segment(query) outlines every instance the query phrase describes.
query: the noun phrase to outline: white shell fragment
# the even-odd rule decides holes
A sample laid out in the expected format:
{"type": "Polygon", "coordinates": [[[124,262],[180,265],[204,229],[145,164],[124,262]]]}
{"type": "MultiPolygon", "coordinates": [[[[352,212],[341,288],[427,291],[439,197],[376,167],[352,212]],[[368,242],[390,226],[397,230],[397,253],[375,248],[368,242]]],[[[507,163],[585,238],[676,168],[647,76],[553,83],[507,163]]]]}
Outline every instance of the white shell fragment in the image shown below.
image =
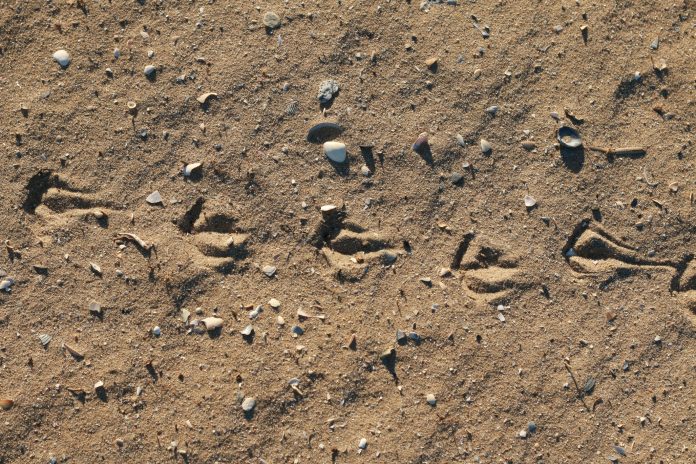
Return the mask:
{"type": "Polygon", "coordinates": [[[280,301],[275,298],[271,298],[269,301],[269,305],[273,308],[275,309],[279,308],[281,304],[280,301]]]}
{"type": "Polygon", "coordinates": [[[145,66],[144,71],[145,76],[149,79],[153,79],[155,77],[156,73],[156,67],[152,65],[149,65],[145,66]]]}
{"type": "Polygon", "coordinates": [[[557,139],[562,146],[569,148],[577,148],[583,145],[582,139],[580,135],[575,129],[568,126],[563,126],[558,129],[557,139]]]}
{"type": "Polygon", "coordinates": [[[222,327],[223,323],[223,319],[216,317],[209,317],[202,319],[200,322],[205,325],[205,326],[208,331],[212,331],[222,327]]]}
{"type": "Polygon", "coordinates": [[[12,285],[14,284],[14,280],[10,278],[6,278],[0,281],[0,291],[10,292],[11,290],[12,285]]]}
{"type": "Polygon", "coordinates": [[[71,62],[71,58],[68,52],[64,49],[60,49],[53,53],[52,58],[63,68],[67,68],[71,62]]]}
{"type": "Polygon", "coordinates": [[[324,143],[323,147],[325,155],[332,161],[336,163],[344,163],[347,158],[346,151],[346,147],[343,143],[335,141],[329,141],[324,143]]]}
{"type": "Polygon", "coordinates": [[[101,315],[102,313],[102,309],[99,303],[95,301],[93,301],[89,303],[89,312],[96,315],[101,315]]]}
{"type": "Polygon", "coordinates": [[[262,268],[262,272],[267,276],[269,277],[273,277],[275,274],[277,270],[277,268],[275,266],[267,265],[262,268]]]}
{"type": "Polygon", "coordinates": [[[243,411],[248,413],[249,412],[253,411],[256,405],[256,400],[252,397],[245,397],[242,403],[242,407],[243,411]]]}
{"type": "Polygon", "coordinates": [[[201,95],[197,97],[197,101],[202,105],[206,103],[210,98],[217,98],[219,94],[211,92],[209,92],[201,95]]]}
{"type": "Polygon", "coordinates": [[[41,343],[44,347],[48,345],[52,339],[52,336],[47,334],[40,334],[39,337],[39,339],[41,343]]]}
{"type": "Polygon", "coordinates": [[[99,276],[103,275],[102,274],[102,270],[101,268],[98,264],[91,262],[90,262],[90,268],[93,273],[99,276]]]}
{"type": "Polygon", "coordinates": [[[183,173],[185,177],[189,177],[202,167],[202,163],[198,162],[195,163],[191,163],[186,165],[183,170],[183,173]]]}
{"type": "Polygon", "coordinates": [[[531,208],[535,206],[537,203],[535,199],[531,196],[527,194],[524,198],[524,203],[527,208],[531,208]]]}
{"type": "Polygon", "coordinates": [[[490,154],[492,150],[492,146],[487,140],[482,138],[480,141],[480,146],[483,154],[490,154]]]}
{"type": "Polygon", "coordinates": [[[157,190],[153,192],[146,198],[147,203],[154,205],[161,204],[162,202],[162,198],[159,192],[157,190]]]}
{"type": "Polygon", "coordinates": [[[437,402],[436,398],[434,394],[431,393],[426,396],[426,400],[429,405],[434,406],[435,406],[437,402]]]}
{"type": "Polygon", "coordinates": [[[251,325],[247,325],[244,329],[240,331],[240,334],[245,337],[248,337],[254,333],[254,329],[252,325],[250,324],[251,325]]]}

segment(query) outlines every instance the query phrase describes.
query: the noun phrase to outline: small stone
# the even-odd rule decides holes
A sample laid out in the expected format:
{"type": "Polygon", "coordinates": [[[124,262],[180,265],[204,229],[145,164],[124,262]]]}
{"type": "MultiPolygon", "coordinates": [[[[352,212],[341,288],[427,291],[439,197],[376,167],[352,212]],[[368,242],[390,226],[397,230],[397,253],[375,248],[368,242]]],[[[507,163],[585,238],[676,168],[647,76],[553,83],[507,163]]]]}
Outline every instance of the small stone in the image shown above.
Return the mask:
{"type": "Polygon", "coordinates": [[[328,141],[323,144],[323,149],[326,156],[332,161],[336,163],[343,163],[347,160],[346,148],[345,144],[335,141],[328,141]]]}
{"type": "Polygon", "coordinates": [[[370,169],[367,165],[363,165],[361,168],[361,172],[363,176],[368,177],[372,175],[372,171],[370,169]]]}
{"type": "Polygon", "coordinates": [[[466,145],[465,141],[462,135],[460,134],[456,134],[456,140],[458,145],[462,147],[465,147],[466,145]]]}
{"type": "Polygon", "coordinates": [[[251,325],[247,325],[244,329],[240,331],[240,334],[245,337],[249,337],[250,336],[254,333],[254,329],[252,325],[250,324],[251,325]]]}
{"type": "Polygon", "coordinates": [[[159,192],[157,190],[153,192],[146,198],[146,202],[152,205],[155,205],[162,204],[162,198],[159,192]]]}
{"type": "Polygon", "coordinates": [[[406,334],[402,331],[401,330],[397,330],[396,335],[396,339],[397,343],[401,344],[405,344],[407,342],[407,338],[406,334]]]}
{"type": "Polygon", "coordinates": [[[361,438],[359,442],[358,447],[359,449],[363,450],[367,448],[368,443],[366,438],[361,438]]]}
{"type": "Polygon", "coordinates": [[[528,434],[526,430],[521,430],[520,432],[519,430],[518,436],[523,439],[526,439],[528,434]]]}
{"type": "Polygon", "coordinates": [[[183,170],[183,175],[186,177],[190,177],[195,174],[199,171],[202,165],[202,163],[198,162],[194,163],[191,163],[186,165],[183,170]]]}
{"type": "Polygon", "coordinates": [[[292,334],[295,336],[300,336],[304,334],[304,328],[303,330],[300,326],[294,325],[293,325],[291,329],[292,334]]]}
{"type": "Polygon", "coordinates": [[[485,110],[489,115],[494,116],[496,115],[499,109],[499,107],[495,105],[489,107],[485,110]]]}
{"type": "Polygon", "coordinates": [[[450,180],[452,184],[456,185],[460,185],[463,181],[464,178],[462,174],[458,172],[453,172],[450,176],[450,180]]]}
{"type": "Polygon", "coordinates": [[[269,304],[272,308],[277,309],[279,308],[281,304],[280,301],[274,298],[272,298],[269,300],[269,304]]]}
{"type": "Polygon", "coordinates": [[[93,301],[89,303],[89,312],[93,314],[98,316],[102,315],[103,310],[102,309],[99,303],[95,301],[93,301]]]}
{"type": "Polygon", "coordinates": [[[100,276],[102,275],[102,271],[101,267],[97,264],[92,262],[91,264],[90,262],[90,268],[93,273],[98,276],[100,276]]]}
{"type": "Polygon", "coordinates": [[[533,422],[529,422],[527,428],[528,432],[531,433],[535,433],[537,430],[537,425],[533,422]]]}
{"type": "Polygon", "coordinates": [[[536,145],[534,142],[528,141],[524,141],[521,143],[521,147],[524,149],[528,151],[532,151],[536,149],[536,145]]]}
{"type": "Polygon", "coordinates": [[[482,138],[480,141],[480,146],[483,154],[487,155],[491,153],[492,151],[492,147],[490,143],[485,139],[482,138]]]}
{"type": "Polygon", "coordinates": [[[437,67],[438,61],[438,57],[430,57],[425,61],[425,65],[430,69],[433,70],[437,67]]]}
{"type": "Polygon", "coordinates": [[[256,405],[256,400],[252,397],[245,397],[241,405],[244,412],[248,413],[254,410],[256,405]]]}
{"type": "Polygon", "coordinates": [[[121,53],[119,49],[117,47],[115,50],[114,48],[113,54],[115,59],[119,59],[121,55],[121,53]]]}
{"type": "Polygon", "coordinates": [[[276,319],[276,324],[282,327],[283,326],[285,325],[285,322],[283,317],[279,315],[278,315],[276,319]]]}
{"type": "Polygon", "coordinates": [[[152,65],[146,65],[144,69],[144,73],[147,78],[151,80],[155,78],[156,76],[156,67],[152,65]]]}
{"type": "Polygon", "coordinates": [[[115,440],[115,442],[118,447],[123,447],[124,445],[124,440],[119,438],[115,440]]]}
{"type": "Polygon", "coordinates": [[[55,61],[64,69],[68,67],[71,62],[71,58],[69,54],[66,50],[60,49],[55,52],[52,56],[55,61]]]}
{"type": "Polygon", "coordinates": [[[393,347],[386,350],[381,353],[380,358],[383,361],[387,361],[393,358],[396,354],[396,351],[393,347]]]}
{"type": "Polygon", "coordinates": [[[103,381],[99,381],[94,384],[94,391],[98,393],[104,390],[104,385],[103,381]]]}
{"type": "Polygon", "coordinates": [[[650,45],[650,48],[653,50],[657,50],[659,47],[659,37],[658,37],[654,39],[650,45]]]}
{"type": "Polygon", "coordinates": [[[277,270],[277,268],[275,266],[267,265],[262,268],[262,272],[267,276],[269,277],[273,277],[275,274],[277,270]]]}
{"type": "Polygon", "coordinates": [[[152,330],[152,332],[155,337],[159,337],[161,334],[161,329],[159,326],[155,326],[152,330]]]}
{"type": "Polygon", "coordinates": [[[654,343],[659,345],[660,344],[662,343],[662,340],[660,336],[658,334],[654,339],[654,343]]]}
{"type": "Polygon", "coordinates": [[[537,202],[533,197],[527,194],[527,195],[524,196],[524,203],[525,207],[530,208],[536,206],[537,202]]]}
{"type": "Polygon", "coordinates": [[[339,91],[339,84],[334,80],[324,80],[320,85],[319,93],[317,98],[318,98],[321,104],[326,104],[330,102],[334,98],[335,94],[339,91]]]}
{"type": "Polygon", "coordinates": [[[275,29],[281,26],[281,20],[279,16],[274,11],[269,11],[264,14],[262,22],[266,27],[270,29],[275,29]]]}

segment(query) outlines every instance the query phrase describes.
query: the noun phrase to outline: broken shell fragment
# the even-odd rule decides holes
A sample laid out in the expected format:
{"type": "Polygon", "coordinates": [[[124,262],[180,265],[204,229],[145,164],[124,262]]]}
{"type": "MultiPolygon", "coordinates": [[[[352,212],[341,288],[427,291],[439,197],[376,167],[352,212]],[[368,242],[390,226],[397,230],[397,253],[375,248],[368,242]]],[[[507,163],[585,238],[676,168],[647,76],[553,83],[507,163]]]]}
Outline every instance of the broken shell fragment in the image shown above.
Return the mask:
{"type": "Polygon", "coordinates": [[[94,384],[94,391],[97,393],[99,393],[104,390],[104,383],[103,381],[99,381],[94,384]]]}
{"type": "Polygon", "coordinates": [[[69,353],[78,360],[84,358],[84,357],[83,353],[82,353],[73,347],[67,344],[68,343],[63,343],[62,347],[69,353]]]}
{"type": "Polygon", "coordinates": [[[277,309],[279,308],[281,304],[280,301],[275,298],[271,298],[269,301],[269,304],[272,308],[277,309]]]}
{"type": "Polygon", "coordinates": [[[536,206],[537,203],[535,199],[531,196],[527,194],[524,198],[524,203],[527,208],[531,208],[535,206],[536,206]]]}
{"type": "Polygon", "coordinates": [[[429,148],[428,136],[428,132],[423,132],[419,134],[416,140],[412,146],[413,151],[420,154],[425,151],[429,148]]]}
{"type": "Polygon", "coordinates": [[[14,401],[9,399],[0,399],[0,409],[6,411],[10,409],[14,406],[14,401]]]}
{"type": "Polygon", "coordinates": [[[210,98],[217,98],[219,94],[211,92],[209,92],[201,95],[197,97],[197,101],[202,105],[206,103],[210,98]]]}
{"type": "Polygon", "coordinates": [[[200,322],[205,325],[207,331],[213,331],[222,327],[223,323],[223,319],[216,317],[209,317],[202,319],[200,322]]]}
{"type": "Polygon", "coordinates": [[[558,129],[557,138],[560,144],[565,147],[570,148],[576,148],[581,147],[583,143],[580,134],[574,129],[568,126],[563,126],[558,129]]]}
{"type": "Polygon", "coordinates": [[[156,190],[151,193],[146,199],[147,203],[154,205],[161,204],[162,202],[162,198],[159,192],[159,191],[156,190]]]}
{"type": "Polygon", "coordinates": [[[52,340],[52,336],[47,334],[40,334],[39,337],[40,343],[41,341],[42,346],[46,347],[50,342],[52,340]]]}
{"type": "Polygon", "coordinates": [[[332,161],[336,163],[344,163],[347,158],[346,151],[346,147],[343,143],[335,141],[328,141],[323,144],[323,149],[326,156],[332,161]]]}
{"type": "Polygon", "coordinates": [[[95,301],[91,301],[89,305],[89,312],[95,315],[100,316],[103,312],[101,307],[99,303],[95,301]]]}
{"type": "Polygon", "coordinates": [[[60,49],[53,53],[52,58],[63,68],[67,68],[71,62],[71,58],[69,54],[66,50],[60,49]]]}
{"type": "Polygon", "coordinates": [[[183,173],[185,177],[189,177],[194,174],[201,168],[202,164],[203,163],[197,162],[195,163],[191,163],[186,165],[183,170],[183,173]]]}
{"type": "Polygon", "coordinates": [[[92,262],[90,262],[90,269],[95,275],[100,276],[102,275],[102,271],[101,267],[97,264],[92,262]]]}
{"type": "Polygon", "coordinates": [[[14,280],[10,278],[6,278],[1,281],[0,282],[0,291],[4,291],[9,292],[11,291],[11,288],[14,283],[14,280]]]}
{"type": "Polygon", "coordinates": [[[135,234],[129,233],[119,233],[116,238],[116,240],[122,241],[124,240],[133,241],[138,247],[144,251],[148,251],[153,247],[150,245],[135,234]]]}
{"type": "Polygon", "coordinates": [[[267,265],[262,268],[262,272],[268,277],[273,277],[275,274],[277,270],[277,268],[275,266],[267,265]]]}
{"type": "Polygon", "coordinates": [[[492,151],[492,146],[487,140],[482,138],[480,141],[480,145],[482,153],[487,155],[491,153],[492,151]]]}
{"type": "Polygon", "coordinates": [[[307,141],[311,143],[323,143],[332,140],[343,132],[343,128],[338,124],[331,122],[323,122],[316,124],[310,128],[307,134],[307,141]]]}
{"type": "Polygon", "coordinates": [[[256,405],[256,400],[252,397],[245,397],[242,403],[242,408],[244,412],[248,413],[254,410],[254,409],[256,405]]]}
{"type": "Polygon", "coordinates": [[[250,324],[251,325],[247,325],[244,329],[240,331],[240,334],[245,337],[249,337],[250,336],[254,333],[254,329],[252,325],[250,324]]]}

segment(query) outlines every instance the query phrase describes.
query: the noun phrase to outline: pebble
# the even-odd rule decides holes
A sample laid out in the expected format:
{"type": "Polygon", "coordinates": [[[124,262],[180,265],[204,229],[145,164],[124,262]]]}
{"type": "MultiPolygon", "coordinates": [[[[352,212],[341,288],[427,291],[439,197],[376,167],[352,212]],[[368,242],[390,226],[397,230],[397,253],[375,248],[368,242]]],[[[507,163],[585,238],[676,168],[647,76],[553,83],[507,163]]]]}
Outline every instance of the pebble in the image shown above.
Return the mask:
{"type": "Polygon", "coordinates": [[[119,49],[117,47],[115,50],[114,48],[113,54],[115,59],[119,59],[121,55],[121,53],[119,49]]]}
{"type": "Polygon", "coordinates": [[[252,397],[245,397],[241,405],[244,412],[250,412],[254,410],[256,405],[256,400],[252,397]]]}
{"type": "Polygon", "coordinates": [[[291,329],[291,332],[296,336],[300,336],[304,334],[304,330],[299,326],[295,325],[293,325],[291,329]]]}
{"type": "Polygon", "coordinates": [[[333,99],[335,94],[339,91],[339,84],[334,80],[326,80],[321,82],[318,95],[317,97],[321,104],[327,104],[333,99]]]}
{"type": "Polygon", "coordinates": [[[495,116],[497,113],[499,109],[499,107],[495,105],[488,107],[485,111],[492,116],[495,116]]]}
{"type": "Polygon", "coordinates": [[[157,190],[153,192],[146,198],[147,203],[154,205],[161,204],[162,202],[162,198],[159,192],[157,190]]]}
{"type": "Polygon", "coordinates": [[[412,146],[413,151],[417,153],[422,153],[429,148],[428,133],[424,132],[419,134],[419,135],[412,146]]]}
{"type": "Polygon", "coordinates": [[[279,308],[281,304],[280,301],[274,298],[272,298],[269,300],[269,304],[272,308],[277,309],[279,308]]]}
{"type": "Polygon", "coordinates": [[[529,422],[527,428],[528,432],[531,433],[535,433],[537,430],[537,425],[533,422],[529,422]]]}
{"type": "Polygon", "coordinates": [[[525,207],[530,208],[536,206],[537,202],[533,197],[527,194],[527,195],[524,196],[524,201],[525,207]]]}
{"type": "Polygon", "coordinates": [[[250,324],[251,325],[247,325],[244,329],[240,331],[240,334],[245,337],[249,337],[250,336],[254,333],[254,329],[252,325],[250,324]]]}
{"type": "Polygon", "coordinates": [[[10,278],[6,278],[1,281],[0,282],[0,291],[5,291],[9,293],[11,290],[12,285],[14,284],[14,280],[10,278]]]}
{"type": "Polygon", "coordinates": [[[275,29],[281,26],[281,20],[278,14],[272,11],[269,11],[264,14],[262,22],[266,27],[270,29],[275,29]]]}
{"type": "Polygon", "coordinates": [[[492,147],[490,143],[485,139],[482,138],[480,141],[480,145],[482,152],[482,153],[487,155],[491,153],[492,151],[492,147]]]}
{"type": "Polygon", "coordinates": [[[262,268],[262,272],[269,277],[273,277],[275,274],[277,270],[277,269],[275,266],[267,265],[262,268]]]}
{"type": "Polygon", "coordinates": [[[431,393],[426,396],[426,400],[429,405],[434,406],[438,403],[434,394],[431,393]]]}
{"type": "Polygon", "coordinates": [[[466,146],[465,141],[462,135],[460,134],[456,134],[456,140],[459,146],[464,147],[466,146]]]}
{"type": "Polygon", "coordinates": [[[361,172],[363,176],[368,177],[372,175],[372,172],[367,165],[362,165],[361,168],[361,172]]]}
{"type": "Polygon", "coordinates": [[[144,69],[144,73],[147,78],[151,80],[155,78],[156,74],[156,67],[152,65],[146,65],[144,69]]]}
{"type": "Polygon", "coordinates": [[[155,337],[159,337],[161,334],[161,329],[159,326],[155,326],[152,330],[152,332],[155,337]]]}
{"type": "Polygon", "coordinates": [[[332,122],[322,122],[312,126],[308,131],[307,136],[307,141],[314,143],[323,143],[333,139],[342,133],[343,129],[340,125],[332,122]]]}
{"type": "Polygon", "coordinates": [[[358,445],[358,448],[363,450],[367,448],[367,445],[368,443],[366,438],[361,438],[358,445]]]}
{"type": "Polygon", "coordinates": [[[397,343],[401,344],[405,344],[407,342],[407,338],[406,334],[402,331],[401,330],[397,330],[396,335],[396,339],[397,343]]]}
{"type": "Polygon", "coordinates": [[[324,143],[323,147],[325,155],[332,161],[336,163],[343,163],[347,160],[346,148],[345,144],[335,141],[329,141],[324,143]]]}
{"type": "Polygon", "coordinates": [[[69,66],[71,62],[71,58],[69,54],[66,50],[60,49],[53,53],[52,57],[61,67],[65,69],[69,66]]]}
{"type": "Polygon", "coordinates": [[[463,181],[463,176],[461,173],[457,172],[453,172],[450,176],[450,180],[452,184],[457,185],[461,184],[463,181]]]}
{"type": "Polygon", "coordinates": [[[203,163],[197,162],[195,163],[191,163],[186,165],[183,170],[183,174],[185,177],[189,177],[195,173],[201,168],[202,164],[203,163]]]}
{"type": "Polygon", "coordinates": [[[654,50],[657,50],[659,47],[659,36],[657,39],[656,37],[650,45],[650,48],[654,50]]]}
{"type": "Polygon", "coordinates": [[[519,430],[518,436],[523,439],[526,439],[528,434],[526,430],[521,430],[520,432],[519,430]]]}
{"type": "Polygon", "coordinates": [[[430,57],[425,61],[425,65],[432,70],[432,69],[436,68],[436,67],[438,63],[438,57],[430,57]]]}

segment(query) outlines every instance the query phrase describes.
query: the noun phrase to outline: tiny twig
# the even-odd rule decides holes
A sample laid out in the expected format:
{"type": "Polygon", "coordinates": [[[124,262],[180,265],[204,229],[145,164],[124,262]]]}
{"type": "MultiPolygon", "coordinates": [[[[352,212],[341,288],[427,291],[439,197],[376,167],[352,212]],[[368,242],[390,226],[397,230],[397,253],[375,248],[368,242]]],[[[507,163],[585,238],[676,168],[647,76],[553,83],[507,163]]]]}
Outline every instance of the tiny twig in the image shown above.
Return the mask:
{"type": "Polygon", "coordinates": [[[564,361],[564,366],[568,372],[572,379],[576,389],[578,396],[578,397],[587,411],[590,412],[590,408],[587,405],[584,400],[584,395],[577,382],[576,379],[571,370],[568,361],[564,361]]]}

